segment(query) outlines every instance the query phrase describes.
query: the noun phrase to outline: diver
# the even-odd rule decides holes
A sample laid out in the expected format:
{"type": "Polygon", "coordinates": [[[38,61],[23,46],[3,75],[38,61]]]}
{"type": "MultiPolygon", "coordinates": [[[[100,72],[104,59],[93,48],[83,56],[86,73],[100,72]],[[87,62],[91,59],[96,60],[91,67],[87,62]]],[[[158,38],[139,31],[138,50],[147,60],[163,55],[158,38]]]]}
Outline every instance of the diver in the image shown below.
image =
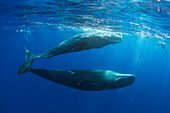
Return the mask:
{"type": "Polygon", "coordinates": [[[166,43],[162,41],[159,41],[158,45],[162,46],[162,47],[165,51],[167,55],[167,51],[165,47],[166,45],[166,43]]]}

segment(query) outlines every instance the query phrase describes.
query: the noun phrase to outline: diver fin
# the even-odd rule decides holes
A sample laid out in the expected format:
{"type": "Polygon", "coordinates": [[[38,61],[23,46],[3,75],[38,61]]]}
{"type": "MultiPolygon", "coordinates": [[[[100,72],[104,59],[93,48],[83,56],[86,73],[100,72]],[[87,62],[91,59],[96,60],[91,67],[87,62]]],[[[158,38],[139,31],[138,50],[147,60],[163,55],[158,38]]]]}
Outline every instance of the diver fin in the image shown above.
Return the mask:
{"type": "Polygon", "coordinates": [[[167,55],[167,51],[164,47],[164,49],[167,55]]]}
{"type": "Polygon", "coordinates": [[[33,61],[35,58],[35,56],[25,47],[24,47],[26,54],[24,65],[23,63],[17,73],[17,75],[25,73],[29,71],[30,71],[31,66],[33,61]]]}

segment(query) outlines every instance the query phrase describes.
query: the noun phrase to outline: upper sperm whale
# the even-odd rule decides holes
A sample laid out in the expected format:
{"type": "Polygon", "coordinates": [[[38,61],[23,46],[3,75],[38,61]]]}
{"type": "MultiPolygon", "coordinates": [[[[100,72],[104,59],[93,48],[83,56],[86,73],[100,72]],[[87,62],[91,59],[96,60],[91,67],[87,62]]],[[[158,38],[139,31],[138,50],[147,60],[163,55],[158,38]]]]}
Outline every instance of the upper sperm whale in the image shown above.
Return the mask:
{"type": "Polygon", "coordinates": [[[71,52],[75,52],[80,51],[87,50],[95,48],[101,48],[107,45],[112,44],[120,43],[122,41],[122,37],[121,33],[111,32],[97,32],[93,33],[89,33],[79,34],[72,37],[62,42],[51,49],[44,52],[38,55],[33,55],[29,50],[25,48],[26,54],[24,65],[23,63],[17,73],[18,75],[26,72],[30,71],[31,66],[34,59],[44,58],[48,58],[62,54],[68,53],[71,52]]]}

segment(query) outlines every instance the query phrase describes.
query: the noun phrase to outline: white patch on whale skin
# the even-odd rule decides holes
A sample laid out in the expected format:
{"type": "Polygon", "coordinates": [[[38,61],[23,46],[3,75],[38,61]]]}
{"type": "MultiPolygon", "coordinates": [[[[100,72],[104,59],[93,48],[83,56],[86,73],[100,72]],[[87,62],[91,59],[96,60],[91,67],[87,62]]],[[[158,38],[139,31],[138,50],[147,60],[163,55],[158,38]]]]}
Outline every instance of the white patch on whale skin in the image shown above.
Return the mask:
{"type": "Polygon", "coordinates": [[[69,70],[68,71],[69,73],[74,74],[74,72],[69,70]]]}
{"type": "Polygon", "coordinates": [[[96,86],[98,86],[100,85],[94,82],[92,83],[89,84],[96,86]]]}
{"type": "Polygon", "coordinates": [[[116,78],[115,73],[112,71],[108,70],[106,71],[105,72],[105,79],[111,80],[116,78]]]}

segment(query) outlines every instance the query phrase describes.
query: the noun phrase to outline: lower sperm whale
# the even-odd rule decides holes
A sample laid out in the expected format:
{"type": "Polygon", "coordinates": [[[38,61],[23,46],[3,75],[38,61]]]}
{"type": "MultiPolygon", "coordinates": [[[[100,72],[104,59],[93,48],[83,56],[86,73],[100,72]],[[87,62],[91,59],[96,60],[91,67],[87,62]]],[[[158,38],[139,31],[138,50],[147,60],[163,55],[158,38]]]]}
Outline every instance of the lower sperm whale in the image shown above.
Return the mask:
{"type": "Polygon", "coordinates": [[[93,91],[109,90],[110,89],[121,88],[132,84],[135,80],[135,76],[132,74],[123,74],[119,73],[109,70],[100,70],[96,69],[90,70],[63,70],[65,71],[55,70],[37,69],[30,69],[31,72],[37,75],[54,82],[57,83],[70,87],[82,90],[93,91]]]}
{"type": "Polygon", "coordinates": [[[24,65],[23,63],[17,73],[18,75],[26,72],[30,71],[31,66],[33,61],[36,59],[44,58],[48,58],[53,57],[58,55],[67,53],[71,52],[75,52],[80,51],[87,50],[95,48],[101,48],[107,45],[112,44],[120,43],[122,39],[122,35],[120,33],[108,32],[98,32],[94,33],[89,33],[79,34],[62,42],[53,48],[38,55],[33,55],[26,47],[25,49],[26,55],[24,65]]]}

